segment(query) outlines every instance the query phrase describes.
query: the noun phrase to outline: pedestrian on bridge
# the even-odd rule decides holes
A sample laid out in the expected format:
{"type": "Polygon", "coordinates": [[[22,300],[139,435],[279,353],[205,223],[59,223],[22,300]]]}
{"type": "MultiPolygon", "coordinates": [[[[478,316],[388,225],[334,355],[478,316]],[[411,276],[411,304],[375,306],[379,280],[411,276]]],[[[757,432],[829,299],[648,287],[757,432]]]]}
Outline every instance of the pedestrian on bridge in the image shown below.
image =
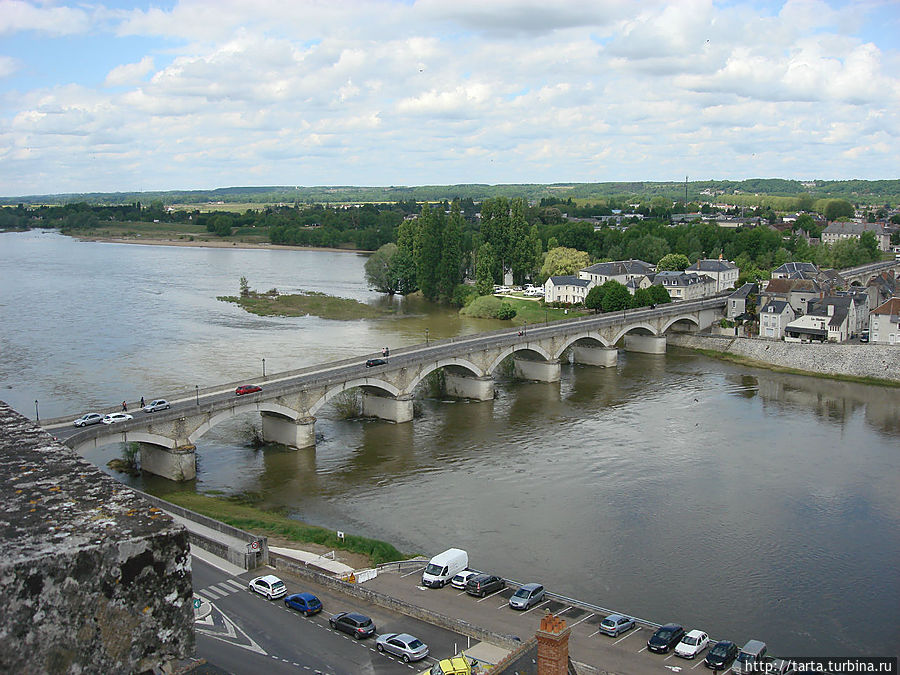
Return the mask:
{"type": "Polygon", "coordinates": [[[126,401],[123,400],[122,405],[122,410],[123,412],[127,412],[127,406],[126,401]]]}
{"type": "Polygon", "coordinates": [[[143,396],[141,396],[140,402],[140,406],[142,409],[145,405],[145,401],[143,396]]]}

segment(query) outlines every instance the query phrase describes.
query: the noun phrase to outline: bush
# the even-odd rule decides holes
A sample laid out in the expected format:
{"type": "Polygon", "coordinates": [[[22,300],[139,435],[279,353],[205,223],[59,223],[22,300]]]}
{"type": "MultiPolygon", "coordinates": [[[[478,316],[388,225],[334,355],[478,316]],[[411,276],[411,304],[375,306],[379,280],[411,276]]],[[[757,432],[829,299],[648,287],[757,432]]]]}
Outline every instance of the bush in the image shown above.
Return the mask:
{"type": "Polygon", "coordinates": [[[476,289],[473,285],[459,284],[454,289],[452,295],[451,302],[454,306],[461,307],[467,306],[477,298],[478,294],[476,289]]]}
{"type": "Polygon", "coordinates": [[[516,309],[512,305],[507,302],[503,302],[500,306],[496,313],[496,318],[503,320],[510,320],[516,316],[516,309]]]}

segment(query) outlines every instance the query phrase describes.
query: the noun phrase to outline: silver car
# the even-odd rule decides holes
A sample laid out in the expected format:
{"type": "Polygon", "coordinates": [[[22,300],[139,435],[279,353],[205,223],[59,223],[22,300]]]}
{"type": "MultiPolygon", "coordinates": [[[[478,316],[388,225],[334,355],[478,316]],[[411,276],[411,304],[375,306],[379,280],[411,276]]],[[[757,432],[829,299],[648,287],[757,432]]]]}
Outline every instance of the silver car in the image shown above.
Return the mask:
{"type": "Polygon", "coordinates": [[[400,634],[392,633],[388,633],[380,635],[376,640],[376,647],[379,652],[386,652],[402,658],[404,662],[417,661],[423,659],[428,655],[429,651],[427,646],[417,638],[409,634],[404,633],[400,634]]]}
{"type": "Polygon", "coordinates": [[[535,583],[528,583],[520,587],[509,599],[509,606],[514,609],[522,610],[526,610],[544,600],[545,592],[543,585],[535,583]]]}
{"type": "Polygon", "coordinates": [[[170,404],[164,399],[157,399],[152,401],[141,409],[146,413],[154,412],[158,410],[170,409],[170,404]]]}
{"type": "Polygon", "coordinates": [[[102,422],[103,416],[97,413],[87,413],[78,418],[73,421],[73,425],[77,427],[83,427],[89,425],[98,424],[102,422]]]}

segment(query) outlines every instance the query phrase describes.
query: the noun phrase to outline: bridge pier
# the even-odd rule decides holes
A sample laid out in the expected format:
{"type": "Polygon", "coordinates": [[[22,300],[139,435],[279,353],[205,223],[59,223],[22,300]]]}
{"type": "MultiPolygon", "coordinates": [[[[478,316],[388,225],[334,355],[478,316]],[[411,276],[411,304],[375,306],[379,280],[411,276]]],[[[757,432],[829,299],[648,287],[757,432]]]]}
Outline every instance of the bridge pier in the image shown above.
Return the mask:
{"type": "Polygon", "coordinates": [[[558,382],[561,378],[561,369],[559,360],[545,361],[535,361],[517,358],[514,357],[514,372],[516,376],[521,379],[538,381],[543,382],[558,382]]]}
{"type": "Polygon", "coordinates": [[[365,391],[362,396],[363,416],[374,417],[397,423],[409,422],[413,420],[413,402],[412,395],[394,396],[383,396],[365,391]]]}
{"type": "Polygon", "coordinates": [[[666,354],[666,338],[664,335],[658,336],[626,334],[625,339],[625,349],[632,352],[652,354],[666,354]]]}
{"type": "Polygon", "coordinates": [[[315,447],[315,417],[307,417],[295,420],[276,414],[265,412],[261,412],[263,439],[267,442],[272,442],[295,448],[315,447]]]}
{"type": "Polygon", "coordinates": [[[485,401],[494,399],[494,381],[491,376],[481,377],[469,377],[448,373],[445,371],[444,375],[446,395],[454,397],[463,398],[479,401],[485,401]]]}
{"type": "Polygon", "coordinates": [[[195,446],[190,443],[172,448],[168,448],[147,443],[140,443],[140,461],[142,470],[174,481],[188,481],[196,478],[196,463],[195,446]]]}
{"type": "Polygon", "coordinates": [[[574,362],[578,364],[602,367],[617,367],[618,351],[615,347],[586,347],[576,345],[573,350],[573,356],[574,362]]]}

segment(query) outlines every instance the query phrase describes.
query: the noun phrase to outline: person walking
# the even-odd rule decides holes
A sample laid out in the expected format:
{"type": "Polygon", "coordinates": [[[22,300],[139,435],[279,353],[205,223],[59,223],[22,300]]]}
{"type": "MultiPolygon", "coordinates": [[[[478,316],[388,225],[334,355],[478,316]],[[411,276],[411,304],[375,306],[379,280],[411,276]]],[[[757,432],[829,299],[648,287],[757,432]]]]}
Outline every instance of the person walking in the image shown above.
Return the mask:
{"type": "Polygon", "coordinates": [[[126,401],[123,400],[122,405],[122,410],[123,412],[127,412],[127,406],[126,401]]]}
{"type": "Polygon", "coordinates": [[[141,396],[140,402],[140,406],[142,409],[145,405],[145,401],[143,396],[141,396]]]}

